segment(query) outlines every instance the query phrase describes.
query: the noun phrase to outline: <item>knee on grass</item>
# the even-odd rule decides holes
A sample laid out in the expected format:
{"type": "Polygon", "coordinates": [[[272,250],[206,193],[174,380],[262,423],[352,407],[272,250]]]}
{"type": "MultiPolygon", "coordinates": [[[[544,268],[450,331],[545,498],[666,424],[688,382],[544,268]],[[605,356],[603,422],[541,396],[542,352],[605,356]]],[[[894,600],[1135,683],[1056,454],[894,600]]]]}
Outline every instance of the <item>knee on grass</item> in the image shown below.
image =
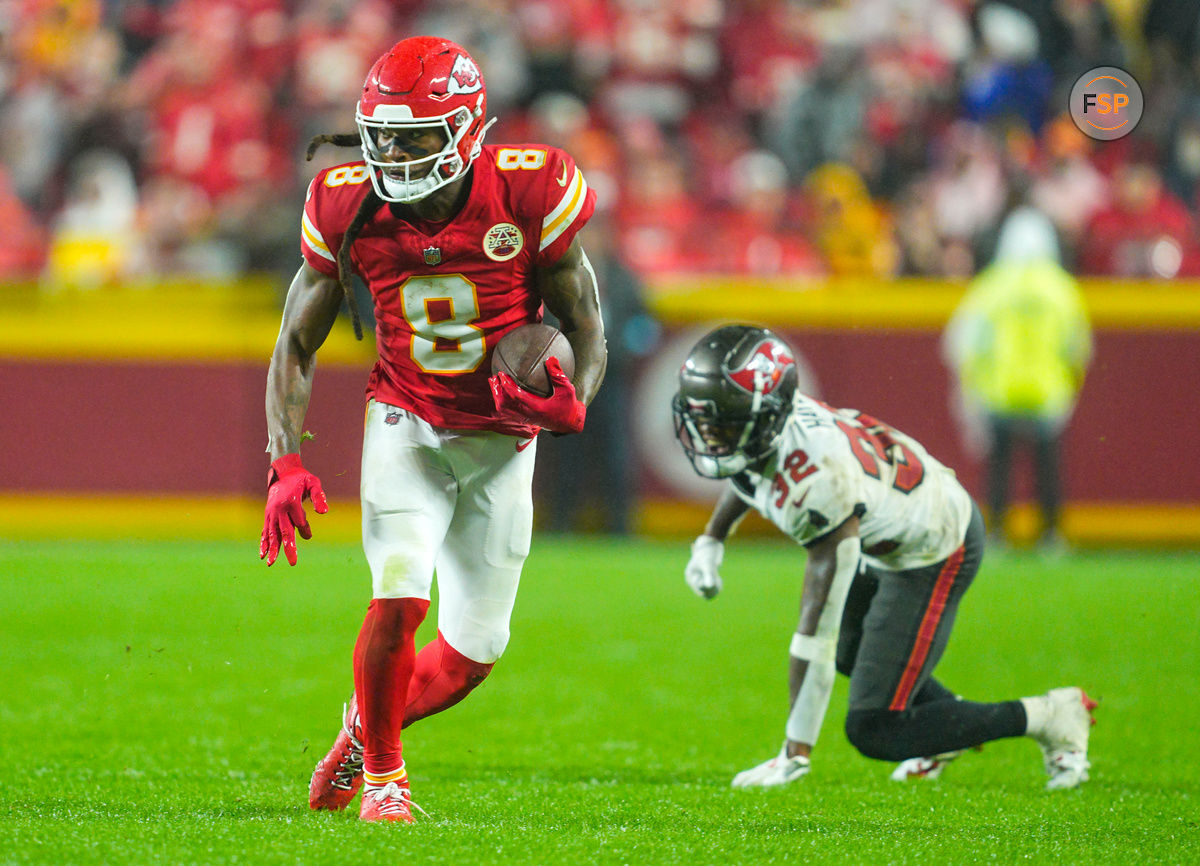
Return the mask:
{"type": "Polygon", "coordinates": [[[847,715],[845,726],[846,738],[864,757],[888,761],[900,761],[912,757],[897,736],[905,714],[905,711],[872,710],[851,710],[847,715]]]}

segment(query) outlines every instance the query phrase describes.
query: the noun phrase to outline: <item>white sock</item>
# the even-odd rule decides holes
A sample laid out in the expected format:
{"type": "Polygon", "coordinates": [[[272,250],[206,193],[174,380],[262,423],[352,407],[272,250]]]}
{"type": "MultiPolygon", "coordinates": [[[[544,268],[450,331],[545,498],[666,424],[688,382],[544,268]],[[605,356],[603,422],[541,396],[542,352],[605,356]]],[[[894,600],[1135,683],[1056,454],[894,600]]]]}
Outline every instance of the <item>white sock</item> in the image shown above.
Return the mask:
{"type": "Polygon", "coordinates": [[[1026,735],[1036,736],[1043,732],[1049,717],[1049,700],[1044,696],[1020,698],[1026,713],[1027,719],[1026,735]]]}

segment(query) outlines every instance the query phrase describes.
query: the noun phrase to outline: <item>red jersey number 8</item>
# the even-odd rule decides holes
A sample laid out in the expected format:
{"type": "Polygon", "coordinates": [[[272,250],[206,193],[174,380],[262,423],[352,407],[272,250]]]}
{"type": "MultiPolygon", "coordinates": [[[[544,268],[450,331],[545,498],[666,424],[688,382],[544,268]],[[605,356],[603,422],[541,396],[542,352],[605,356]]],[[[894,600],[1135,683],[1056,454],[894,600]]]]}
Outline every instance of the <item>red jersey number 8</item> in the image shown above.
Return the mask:
{"type": "Polygon", "coordinates": [[[536,170],[544,167],[547,157],[547,152],[539,149],[526,149],[502,148],[497,153],[497,166],[501,171],[522,170],[536,170]]]}
{"type": "Polygon", "coordinates": [[[336,187],[347,184],[354,185],[363,183],[367,179],[366,166],[360,165],[356,166],[342,166],[331,170],[326,174],[324,182],[327,187],[336,187]]]}

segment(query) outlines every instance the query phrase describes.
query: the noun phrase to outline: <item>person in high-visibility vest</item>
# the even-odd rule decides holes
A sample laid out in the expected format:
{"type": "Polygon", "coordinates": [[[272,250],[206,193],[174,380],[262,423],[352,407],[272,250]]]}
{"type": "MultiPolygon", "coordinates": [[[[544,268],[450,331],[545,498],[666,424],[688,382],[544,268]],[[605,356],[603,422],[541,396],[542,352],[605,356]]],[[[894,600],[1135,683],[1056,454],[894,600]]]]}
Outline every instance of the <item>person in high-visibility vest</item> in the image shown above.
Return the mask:
{"type": "Polygon", "coordinates": [[[1014,454],[1018,446],[1032,447],[1036,492],[1042,518],[1039,543],[1058,547],[1064,543],[1060,530],[1061,486],[1058,457],[1061,435],[1077,401],[1093,348],[1090,325],[1077,280],[1062,267],[1054,227],[1046,215],[1025,205],[1012,211],[1003,223],[993,261],[974,278],[944,334],[945,357],[957,374],[965,405],[985,416],[989,435],[986,495],[993,537],[1003,540],[1014,454]]]}

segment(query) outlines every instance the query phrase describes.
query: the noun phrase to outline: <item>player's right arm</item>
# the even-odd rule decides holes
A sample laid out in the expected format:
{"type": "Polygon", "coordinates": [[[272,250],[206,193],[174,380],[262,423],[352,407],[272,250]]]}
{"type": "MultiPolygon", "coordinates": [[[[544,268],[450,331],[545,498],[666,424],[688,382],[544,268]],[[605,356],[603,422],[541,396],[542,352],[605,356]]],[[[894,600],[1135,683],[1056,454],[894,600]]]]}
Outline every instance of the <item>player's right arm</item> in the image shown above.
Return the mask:
{"type": "Polygon", "coordinates": [[[327,505],[319,480],[302,466],[299,454],[303,422],[310,398],[317,351],[326,338],[336,319],[343,294],[337,279],[320,272],[305,262],[294,277],[286,299],[281,326],[268,371],[266,395],[268,451],[272,457],[264,527],[260,543],[260,557],[273,564],[281,546],[289,563],[295,565],[297,559],[295,533],[306,539],[312,535],[302,504],[304,498],[310,498],[317,513],[326,513],[327,505]]]}
{"type": "Polygon", "coordinates": [[[316,352],[325,340],[335,321],[343,298],[343,292],[336,279],[320,272],[306,262],[301,265],[290,286],[285,303],[280,331],[273,351],[267,378],[266,407],[268,431],[268,450],[273,460],[288,454],[299,452],[304,419],[311,394],[316,352]]]}
{"type": "Polygon", "coordinates": [[[719,568],[723,558],[724,541],[750,507],[737,494],[730,483],[716,504],[703,533],[694,540],[691,547],[691,556],[685,570],[685,579],[690,588],[701,597],[711,599],[720,592],[722,585],[719,568]]]}
{"type": "Polygon", "coordinates": [[[704,530],[704,534],[721,542],[725,540],[738,522],[747,512],[750,507],[735,491],[731,482],[726,488],[717,502],[704,530]]]}

